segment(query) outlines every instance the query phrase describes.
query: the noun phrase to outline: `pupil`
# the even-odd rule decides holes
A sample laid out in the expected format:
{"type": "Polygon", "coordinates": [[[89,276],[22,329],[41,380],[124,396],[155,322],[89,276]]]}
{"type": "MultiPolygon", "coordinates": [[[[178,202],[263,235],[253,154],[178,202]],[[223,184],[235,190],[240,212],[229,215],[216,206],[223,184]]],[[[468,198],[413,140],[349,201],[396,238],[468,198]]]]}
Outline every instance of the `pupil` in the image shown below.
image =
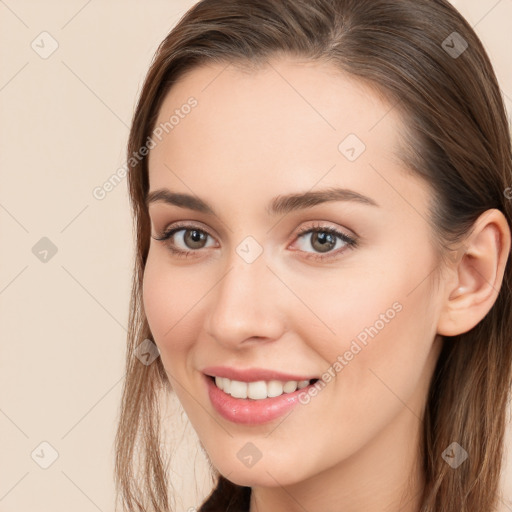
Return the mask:
{"type": "Polygon", "coordinates": [[[200,231],[196,230],[189,230],[187,237],[186,235],[187,241],[187,245],[191,246],[193,248],[200,248],[201,244],[204,238],[204,234],[200,231]],[[200,244],[197,246],[193,245],[195,244],[200,244]]]}
{"type": "Polygon", "coordinates": [[[333,236],[331,233],[321,232],[316,232],[314,237],[313,239],[313,243],[315,240],[320,242],[320,251],[322,252],[326,252],[334,247],[335,243],[335,239],[333,242],[333,236]]]}

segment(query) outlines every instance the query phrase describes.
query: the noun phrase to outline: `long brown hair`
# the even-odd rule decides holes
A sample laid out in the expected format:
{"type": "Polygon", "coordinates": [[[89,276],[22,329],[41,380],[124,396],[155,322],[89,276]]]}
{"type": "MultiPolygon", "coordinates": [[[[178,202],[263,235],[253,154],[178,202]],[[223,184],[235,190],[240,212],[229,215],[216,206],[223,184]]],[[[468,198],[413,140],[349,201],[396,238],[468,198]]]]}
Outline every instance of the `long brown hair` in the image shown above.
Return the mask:
{"type": "MultiPolygon", "coordinates": [[[[505,192],[512,184],[511,138],[505,108],[493,68],[480,40],[465,19],[445,0],[202,0],[189,10],[160,45],[146,78],[132,122],[128,146],[128,159],[146,145],[165,95],[180,75],[204,63],[260,64],[277,55],[287,55],[327,62],[369,85],[398,109],[407,127],[406,144],[400,158],[411,171],[422,176],[432,187],[434,198],[430,217],[436,242],[442,250],[458,244],[481,213],[494,207],[500,210],[512,226],[512,208],[505,192]]],[[[431,382],[424,418],[421,446],[417,449],[422,458],[426,480],[420,512],[489,512],[498,505],[508,395],[511,382],[512,345],[511,266],[508,262],[499,296],[487,316],[469,332],[446,339],[431,382]],[[459,443],[469,454],[469,460],[454,471],[444,460],[441,453],[453,442],[459,443]]],[[[126,511],[169,511],[169,481],[161,448],[158,397],[171,389],[160,358],[150,365],[140,364],[135,355],[136,347],[151,334],[142,305],[142,278],[149,247],[150,225],[145,201],[148,190],[147,158],[139,158],[129,170],[129,192],[135,221],[136,251],[128,335],[127,369],[116,441],[116,485],[126,511]]],[[[214,471],[215,489],[200,510],[240,510],[246,506],[250,490],[231,483],[214,471]]]]}

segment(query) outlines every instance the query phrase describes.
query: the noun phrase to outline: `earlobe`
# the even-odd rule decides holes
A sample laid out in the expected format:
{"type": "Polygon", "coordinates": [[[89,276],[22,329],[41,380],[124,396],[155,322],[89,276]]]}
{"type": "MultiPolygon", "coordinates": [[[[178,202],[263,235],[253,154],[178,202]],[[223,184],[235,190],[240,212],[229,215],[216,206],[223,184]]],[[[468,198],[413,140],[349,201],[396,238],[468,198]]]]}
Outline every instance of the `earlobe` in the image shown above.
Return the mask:
{"type": "Polygon", "coordinates": [[[505,217],[502,212],[496,209],[486,210],[475,222],[473,229],[463,244],[464,250],[458,252],[459,257],[454,262],[451,271],[450,278],[446,283],[446,297],[440,315],[438,323],[438,335],[453,336],[462,334],[470,330],[484,318],[493,306],[500,290],[506,265],[510,251],[511,239],[510,228],[505,217]]]}

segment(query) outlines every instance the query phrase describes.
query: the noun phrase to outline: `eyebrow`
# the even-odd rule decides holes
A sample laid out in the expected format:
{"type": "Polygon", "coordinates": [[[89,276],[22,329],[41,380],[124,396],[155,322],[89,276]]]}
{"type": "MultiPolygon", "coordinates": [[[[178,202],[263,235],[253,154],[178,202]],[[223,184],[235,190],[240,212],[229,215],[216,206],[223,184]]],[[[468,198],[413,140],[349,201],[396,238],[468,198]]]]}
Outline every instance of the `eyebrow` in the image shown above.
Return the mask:
{"type": "MultiPolygon", "coordinates": [[[[378,203],[372,199],[357,192],[349,189],[341,188],[329,188],[324,190],[282,195],[273,198],[266,210],[269,215],[277,215],[308,208],[327,202],[338,201],[349,201],[367,205],[379,207],[378,203]]],[[[173,205],[207,214],[216,215],[212,206],[199,197],[187,194],[172,192],[168,189],[163,188],[148,192],[146,200],[146,206],[155,202],[163,202],[167,204],[173,205]]]]}

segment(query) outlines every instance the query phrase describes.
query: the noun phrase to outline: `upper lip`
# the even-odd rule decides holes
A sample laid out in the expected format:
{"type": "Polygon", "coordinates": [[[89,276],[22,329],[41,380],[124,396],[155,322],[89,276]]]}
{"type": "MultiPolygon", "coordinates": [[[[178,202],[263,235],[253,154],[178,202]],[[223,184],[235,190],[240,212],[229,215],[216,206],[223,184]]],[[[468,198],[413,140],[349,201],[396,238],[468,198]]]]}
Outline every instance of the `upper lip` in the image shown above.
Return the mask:
{"type": "Polygon", "coordinates": [[[243,382],[268,381],[272,380],[287,381],[296,381],[311,380],[318,377],[296,374],[288,374],[275,370],[259,368],[247,368],[245,369],[221,366],[211,366],[203,369],[203,373],[212,377],[222,377],[243,382]]]}

